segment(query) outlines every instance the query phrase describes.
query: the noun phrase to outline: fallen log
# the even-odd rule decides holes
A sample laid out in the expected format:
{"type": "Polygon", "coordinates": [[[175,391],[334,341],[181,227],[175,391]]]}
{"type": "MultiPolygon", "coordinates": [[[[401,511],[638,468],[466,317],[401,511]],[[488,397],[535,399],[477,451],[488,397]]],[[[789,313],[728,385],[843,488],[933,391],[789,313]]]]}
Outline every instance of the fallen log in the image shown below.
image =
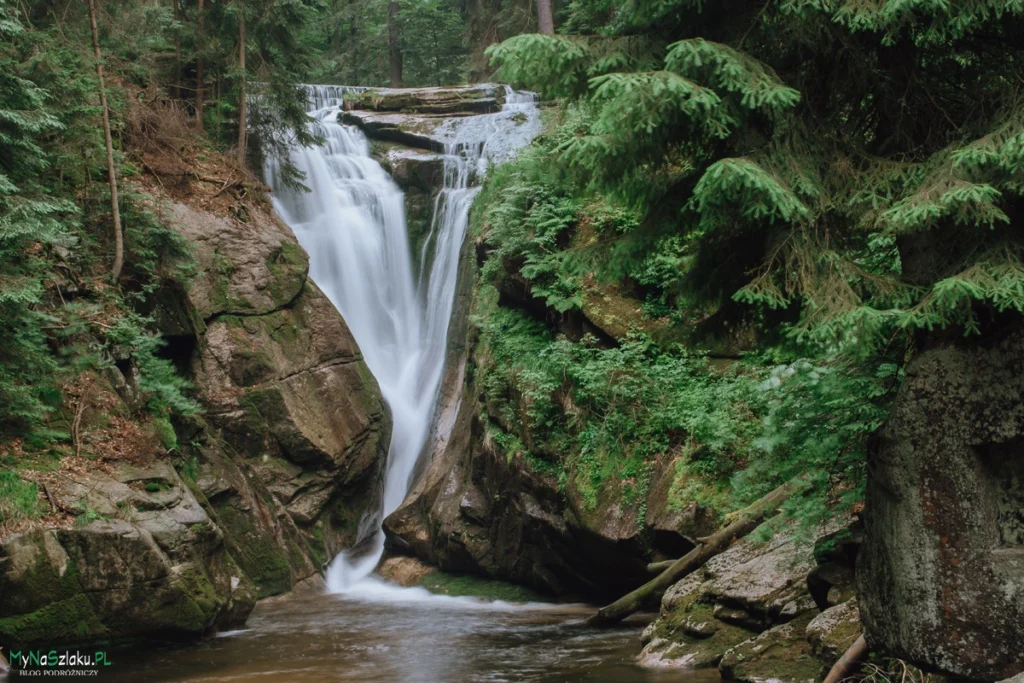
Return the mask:
{"type": "Polygon", "coordinates": [[[857,639],[847,650],[833,666],[824,680],[824,683],[838,683],[851,675],[855,666],[868,654],[869,649],[863,634],[857,638],[857,639]]]}
{"type": "Polygon", "coordinates": [[[585,622],[590,626],[608,626],[619,622],[657,599],[673,584],[702,566],[710,559],[727,549],[734,539],[745,536],[756,528],[769,513],[774,513],[781,504],[804,486],[803,479],[797,478],[779,487],[749,506],[728,517],[729,523],[713,535],[700,539],[698,545],[686,555],[670,563],[657,577],[612,603],[600,609],[585,622]]]}
{"type": "Polygon", "coordinates": [[[654,562],[647,564],[647,572],[654,574],[659,574],[672,565],[677,560],[666,560],[664,561],[654,562]]]}

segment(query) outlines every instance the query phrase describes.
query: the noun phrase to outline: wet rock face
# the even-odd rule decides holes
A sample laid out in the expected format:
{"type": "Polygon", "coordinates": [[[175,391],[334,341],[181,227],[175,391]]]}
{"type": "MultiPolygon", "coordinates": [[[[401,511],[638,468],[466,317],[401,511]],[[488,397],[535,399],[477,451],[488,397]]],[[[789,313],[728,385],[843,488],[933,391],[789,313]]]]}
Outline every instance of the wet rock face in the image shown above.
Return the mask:
{"type": "Polygon", "coordinates": [[[203,443],[201,487],[211,513],[225,529],[232,554],[257,585],[261,597],[281,593],[320,570],[332,555],[353,540],[360,515],[372,504],[387,449],[389,418],[378,388],[340,314],[308,278],[308,259],[288,228],[268,212],[251,212],[244,220],[217,216],[180,204],[173,205],[177,228],[194,243],[202,275],[186,289],[186,316],[196,340],[190,372],[206,407],[205,424],[193,426],[203,443]]]}
{"type": "Polygon", "coordinates": [[[231,628],[242,624],[255,603],[256,589],[226,550],[223,530],[212,521],[186,484],[166,462],[155,462],[141,466],[118,464],[104,470],[68,475],[74,479],[54,494],[56,505],[92,510],[95,520],[74,528],[37,530],[10,537],[0,547],[0,641],[14,645],[76,643],[99,639],[198,636],[213,628],[231,628]]]}
{"type": "Polygon", "coordinates": [[[880,430],[870,453],[866,505],[866,533],[858,564],[858,595],[869,646],[908,660],[920,666],[968,678],[993,680],[1010,677],[1024,670],[1024,534],[1024,457],[1024,333],[1017,325],[989,348],[951,344],[921,352],[911,364],[887,422],[880,430]]]}

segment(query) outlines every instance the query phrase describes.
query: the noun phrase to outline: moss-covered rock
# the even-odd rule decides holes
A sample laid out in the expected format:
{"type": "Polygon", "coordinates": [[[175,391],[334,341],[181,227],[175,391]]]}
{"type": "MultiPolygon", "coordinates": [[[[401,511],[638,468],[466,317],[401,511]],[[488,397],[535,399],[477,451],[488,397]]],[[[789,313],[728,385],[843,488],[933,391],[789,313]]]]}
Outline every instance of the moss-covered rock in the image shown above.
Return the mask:
{"type": "Polygon", "coordinates": [[[383,88],[371,89],[363,92],[346,94],[344,105],[346,110],[394,111],[439,114],[489,113],[500,110],[505,100],[505,89],[502,85],[484,83],[462,86],[452,86],[421,88],[383,88]]]}
{"type": "Polygon", "coordinates": [[[67,480],[51,487],[51,496],[61,509],[83,509],[82,523],[68,529],[44,529],[13,536],[0,544],[0,644],[9,645],[80,643],[97,639],[196,637],[216,626],[241,623],[254,605],[255,596],[225,550],[223,531],[211,520],[189,488],[167,464],[157,461],[146,464],[119,463],[104,469],[66,474],[67,480]]]}
{"type": "Polygon", "coordinates": [[[856,598],[848,601],[830,608],[817,615],[807,626],[806,637],[822,667],[822,674],[826,673],[839,658],[856,640],[863,633],[856,598]]]}
{"type": "Polygon", "coordinates": [[[810,645],[804,637],[804,631],[811,618],[809,613],[794,621],[774,627],[732,648],[722,657],[719,667],[723,679],[755,683],[766,681],[777,681],[781,683],[812,683],[818,678],[820,663],[812,654],[810,645]]]}
{"type": "Polygon", "coordinates": [[[35,611],[0,618],[0,641],[9,645],[19,646],[37,643],[44,644],[82,642],[104,638],[110,635],[109,631],[98,618],[92,605],[85,594],[79,593],[69,598],[49,603],[35,611]]]}
{"type": "Polygon", "coordinates": [[[644,666],[694,668],[721,665],[723,671],[742,680],[771,680],[773,671],[782,671],[784,661],[793,664],[784,680],[800,680],[810,660],[816,675],[820,662],[811,655],[811,646],[804,637],[804,628],[818,612],[809,594],[805,579],[812,562],[810,545],[780,536],[760,545],[749,540],[740,541],[668,589],[662,599],[660,616],[644,633],[645,646],[639,660],[644,666]]]}
{"type": "Polygon", "coordinates": [[[415,584],[428,590],[433,593],[458,597],[465,596],[482,598],[488,600],[498,600],[523,603],[545,601],[542,595],[521,585],[465,574],[457,574],[440,571],[435,571],[424,576],[415,584]]]}

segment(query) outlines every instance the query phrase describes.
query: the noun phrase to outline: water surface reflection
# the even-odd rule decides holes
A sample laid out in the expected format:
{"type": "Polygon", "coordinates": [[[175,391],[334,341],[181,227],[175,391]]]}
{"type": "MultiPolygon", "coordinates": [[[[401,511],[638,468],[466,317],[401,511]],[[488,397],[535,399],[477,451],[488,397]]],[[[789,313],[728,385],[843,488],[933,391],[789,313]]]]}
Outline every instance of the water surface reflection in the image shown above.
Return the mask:
{"type": "Polygon", "coordinates": [[[672,672],[644,671],[632,662],[639,649],[639,632],[636,626],[609,630],[588,629],[578,625],[588,612],[580,606],[513,607],[508,605],[471,606],[453,601],[387,602],[362,602],[329,595],[315,595],[261,604],[250,618],[247,629],[188,646],[140,647],[112,653],[112,680],[135,683],[139,681],[187,681],[249,683],[355,681],[373,683],[498,683],[583,681],[627,683],[656,682],[712,683],[719,680],[714,672],[672,672]]]}

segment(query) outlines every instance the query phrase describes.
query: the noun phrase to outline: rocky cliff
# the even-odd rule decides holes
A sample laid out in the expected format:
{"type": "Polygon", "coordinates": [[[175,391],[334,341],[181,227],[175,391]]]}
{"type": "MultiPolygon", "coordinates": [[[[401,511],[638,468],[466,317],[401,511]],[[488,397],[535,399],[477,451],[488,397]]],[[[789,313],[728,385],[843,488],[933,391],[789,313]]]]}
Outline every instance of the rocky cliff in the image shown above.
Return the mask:
{"type": "Polygon", "coordinates": [[[387,449],[390,417],[345,322],[307,276],[307,257],[287,227],[274,216],[252,181],[216,189],[185,174],[145,180],[156,212],[192,244],[198,268],[189,280],[169,280],[143,304],[168,342],[163,352],[195,386],[203,412],[175,423],[134,412],[144,391],[130,356],[119,360],[104,374],[84,374],[67,393],[81,449],[37,476],[54,511],[43,523],[0,541],[0,643],[11,645],[75,643],[99,639],[188,637],[243,623],[256,600],[317,579],[323,566],[353,535],[361,514],[373,500],[387,449]]]}

